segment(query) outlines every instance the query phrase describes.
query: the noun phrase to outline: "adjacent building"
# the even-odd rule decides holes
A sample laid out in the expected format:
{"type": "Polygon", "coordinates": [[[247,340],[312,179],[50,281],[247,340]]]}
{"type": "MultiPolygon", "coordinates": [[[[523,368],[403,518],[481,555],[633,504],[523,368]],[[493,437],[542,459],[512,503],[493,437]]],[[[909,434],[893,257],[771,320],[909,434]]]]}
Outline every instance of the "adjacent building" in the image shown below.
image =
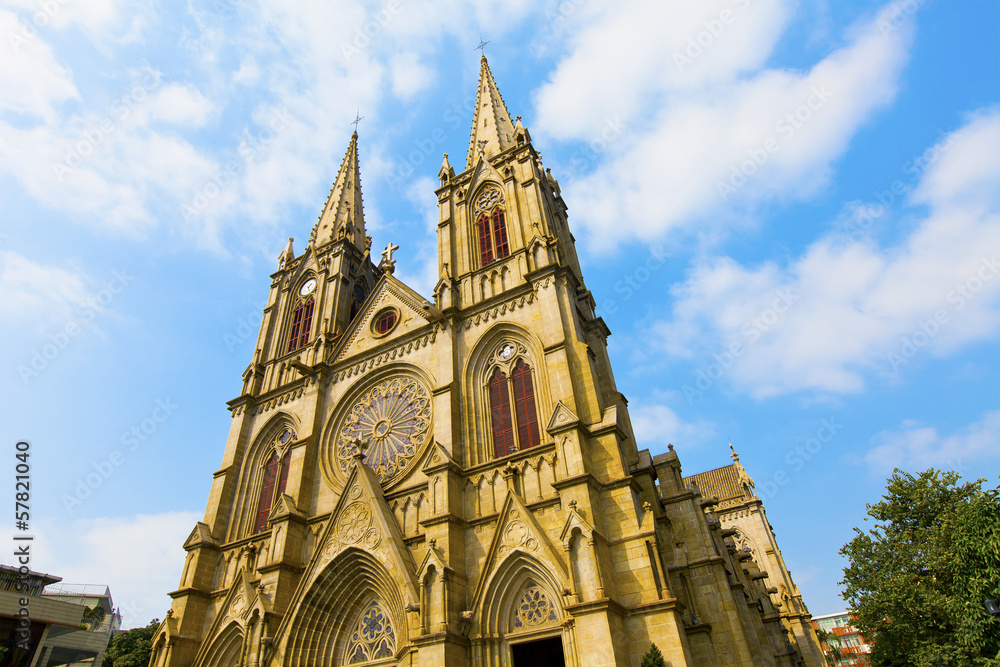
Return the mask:
{"type": "Polygon", "coordinates": [[[114,608],[108,586],[61,584],[61,578],[38,572],[21,573],[18,568],[0,565],[0,663],[6,667],[45,667],[83,665],[100,667],[105,650],[112,636],[120,629],[121,618],[114,608]]]}
{"type": "Polygon", "coordinates": [[[870,647],[858,631],[852,624],[850,614],[846,612],[817,616],[812,619],[815,628],[823,638],[822,647],[831,665],[838,667],[870,667],[870,647]]]}
{"type": "Polygon", "coordinates": [[[297,253],[292,239],[277,260],[259,334],[239,396],[228,403],[233,421],[220,466],[213,474],[207,512],[183,544],[187,555],[179,587],[153,641],[152,667],[300,667],[340,665],[571,667],[636,666],[654,642],[672,667],[820,667],[808,632],[792,634],[804,611],[768,588],[771,575],[796,596],[789,577],[768,562],[770,541],[747,553],[721,523],[714,499],[687,483],[674,447],[654,457],[635,440],[626,401],[616,386],[607,350],[609,332],[584,281],[559,184],[543,163],[520,117],[511,118],[484,57],[466,159],[457,172],[445,154],[438,175],[438,282],[426,299],[394,276],[393,244],[373,259],[364,218],[356,131],[309,239],[297,253]]]}

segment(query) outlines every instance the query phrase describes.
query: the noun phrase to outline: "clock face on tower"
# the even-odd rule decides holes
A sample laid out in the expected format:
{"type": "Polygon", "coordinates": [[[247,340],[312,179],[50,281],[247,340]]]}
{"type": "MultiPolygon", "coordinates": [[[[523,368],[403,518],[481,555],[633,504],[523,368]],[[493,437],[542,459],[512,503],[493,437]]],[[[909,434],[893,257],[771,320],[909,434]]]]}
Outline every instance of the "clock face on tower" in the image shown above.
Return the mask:
{"type": "Polygon", "coordinates": [[[313,277],[304,283],[300,289],[300,295],[304,297],[312,293],[316,289],[317,282],[313,277]]]}
{"type": "Polygon", "coordinates": [[[427,438],[431,422],[430,398],[426,389],[413,377],[401,376],[379,382],[354,401],[338,428],[334,446],[336,463],[342,473],[348,473],[360,439],[365,455],[364,463],[375,472],[381,482],[387,482],[405,470],[427,438]]]}

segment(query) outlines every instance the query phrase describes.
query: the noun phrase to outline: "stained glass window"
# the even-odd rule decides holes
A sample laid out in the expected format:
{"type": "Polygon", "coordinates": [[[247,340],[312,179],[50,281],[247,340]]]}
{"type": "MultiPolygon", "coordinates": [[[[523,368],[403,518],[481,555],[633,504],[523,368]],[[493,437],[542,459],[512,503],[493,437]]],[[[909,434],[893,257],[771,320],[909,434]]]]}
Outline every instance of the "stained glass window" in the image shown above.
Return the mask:
{"type": "Polygon", "coordinates": [[[396,310],[390,309],[379,315],[374,322],[373,329],[375,333],[380,335],[388,332],[395,326],[398,316],[396,310]]]}
{"type": "Polygon", "coordinates": [[[558,620],[557,612],[544,590],[532,582],[523,594],[515,610],[514,627],[518,629],[532,626],[536,626],[558,620]]]}
{"type": "Polygon", "coordinates": [[[378,600],[373,600],[365,608],[352,634],[347,651],[347,660],[348,664],[362,663],[385,658],[391,658],[395,652],[395,636],[391,621],[382,608],[378,600]]]}
{"type": "Polygon", "coordinates": [[[374,471],[381,481],[393,476],[405,468],[425,439],[430,423],[431,412],[430,399],[427,391],[422,385],[410,378],[400,377],[381,382],[360,398],[351,409],[341,430],[336,453],[342,471],[346,473],[356,450],[355,441],[360,439],[367,444],[365,463],[374,471]]]}
{"type": "Polygon", "coordinates": [[[293,319],[289,338],[288,353],[306,345],[309,341],[313,314],[315,304],[314,297],[310,296],[307,300],[298,302],[293,312],[293,319]]]}
{"type": "Polygon", "coordinates": [[[479,242],[480,264],[483,268],[496,260],[509,256],[510,252],[505,221],[505,212],[503,206],[504,198],[498,187],[490,185],[483,190],[476,201],[476,231],[479,242]]]}
{"type": "Polygon", "coordinates": [[[511,417],[509,392],[507,377],[500,369],[496,367],[489,383],[489,390],[494,449],[495,457],[501,457],[515,452],[514,436],[511,417]]]}
{"type": "Polygon", "coordinates": [[[493,261],[493,253],[492,242],[488,218],[486,214],[481,214],[478,219],[477,224],[480,246],[480,254],[481,266],[486,266],[493,261]]]}
{"type": "MultiPolygon", "coordinates": [[[[517,359],[509,377],[497,366],[489,378],[488,389],[494,452],[494,456],[503,457],[516,451],[536,446],[540,441],[531,367],[522,359],[517,359]],[[513,405],[510,399],[513,393],[513,405]]],[[[499,354],[500,359],[510,358],[512,352],[503,357],[509,347],[504,347],[499,354]]]]}
{"type": "Polygon", "coordinates": [[[519,359],[515,365],[512,375],[512,379],[515,407],[515,412],[520,445],[522,449],[539,445],[539,437],[531,368],[525,363],[523,359],[519,359]]]}
{"type": "Polygon", "coordinates": [[[505,216],[503,207],[498,206],[493,210],[492,217],[493,229],[496,252],[496,257],[500,259],[510,255],[505,223],[505,216]]]}
{"type": "Polygon", "coordinates": [[[256,533],[260,532],[267,527],[267,522],[271,507],[274,491],[275,480],[277,475],[279,462],[276,451],[272,453],[265,467],[258,505],[254,531],[256,533]]]}

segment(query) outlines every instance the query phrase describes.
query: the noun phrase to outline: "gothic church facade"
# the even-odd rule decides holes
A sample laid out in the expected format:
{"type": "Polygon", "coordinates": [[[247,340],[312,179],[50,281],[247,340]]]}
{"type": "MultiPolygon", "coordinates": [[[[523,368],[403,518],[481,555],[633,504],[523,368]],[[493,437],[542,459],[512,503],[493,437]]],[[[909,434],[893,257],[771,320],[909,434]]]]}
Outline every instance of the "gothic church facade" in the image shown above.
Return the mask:
{"type": "Polygon", "coordinates": [[[465,168],[457,174],[446,155],[439,173],[439,278],[430,301],[395,278],[391,245],[375,265],[364,223],[356,132],[308,244],[297,255],[291,241],[279,257],[253,358],[244,375],[241,395],[229,403],[233,423],[220,467],[214,474],[206,513],[185,542],[186,562],[172,605],[153,640],[152,667],[298,667],[338,665],[635,666],[655,642],[670,666],[820,666],[783,619],[766,569],[741,551],[712,509],[715,502],[685,482],[674,448],[653,458],[636,443],[624,398],[617,390],[605,344],[610,331],[596,314],[578,262],[559,185],[546,169],[519,117],[512,121],[484,57],[465,168]]]}

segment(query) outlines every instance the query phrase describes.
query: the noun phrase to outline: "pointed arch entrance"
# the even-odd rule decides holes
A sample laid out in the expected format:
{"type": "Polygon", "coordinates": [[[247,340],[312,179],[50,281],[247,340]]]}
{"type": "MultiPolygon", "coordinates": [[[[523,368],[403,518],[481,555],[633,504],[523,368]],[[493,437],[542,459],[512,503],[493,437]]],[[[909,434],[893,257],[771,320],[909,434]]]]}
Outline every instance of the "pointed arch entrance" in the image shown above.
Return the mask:
{"type": "Polygon", "coordinates": [[[509,664],[515,667],[571,667],[575,665],[575,641],[572,629],[572,618],[565,612],[561,592],[565,587],[540,560],[520,550],[514,550],[497,567],[487,583],[479,608],[478,637],[473,637],[473,663],[478,664],[509,664]]]}
{"type": "Polygon", "coordinates": [[[389,571],[370,554],[356,548],[348,548],[331,561],[314,581],[298,607],[294,621],[291,625],[284,662],[285,667],[310,667],[316,665],[346,665],[355,664],[374,665],[393,664],[408,640],[404,612],[404,605],[399,586],[389,571]]]}

